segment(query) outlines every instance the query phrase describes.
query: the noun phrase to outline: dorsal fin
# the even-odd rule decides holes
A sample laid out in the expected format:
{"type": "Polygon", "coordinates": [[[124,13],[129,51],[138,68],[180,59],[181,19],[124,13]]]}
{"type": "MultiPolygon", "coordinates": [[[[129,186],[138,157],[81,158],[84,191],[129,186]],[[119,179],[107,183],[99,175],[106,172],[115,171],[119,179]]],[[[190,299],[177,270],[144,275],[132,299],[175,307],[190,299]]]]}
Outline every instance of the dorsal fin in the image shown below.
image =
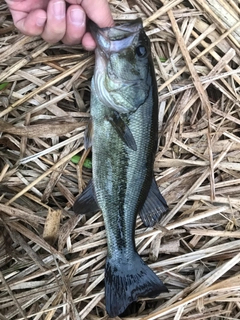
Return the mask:
{"type": "Polygon", "coordinates": [[[90,118],[89,121],[85,130],[84,135],[84,147],[86,151],[88,149],[91,148],[92,144],[92,134],[93,128],[92,121],[90,118]]]}
{"type": "Polygon", "coordinates": [[[77,214],[92,214],[100,210],[98,205],[96,199],[94,188],[92,180],[88,183],[88,184],[86,188],[84,190],[77,198],[73,206],[73,211],[77,214]]]}

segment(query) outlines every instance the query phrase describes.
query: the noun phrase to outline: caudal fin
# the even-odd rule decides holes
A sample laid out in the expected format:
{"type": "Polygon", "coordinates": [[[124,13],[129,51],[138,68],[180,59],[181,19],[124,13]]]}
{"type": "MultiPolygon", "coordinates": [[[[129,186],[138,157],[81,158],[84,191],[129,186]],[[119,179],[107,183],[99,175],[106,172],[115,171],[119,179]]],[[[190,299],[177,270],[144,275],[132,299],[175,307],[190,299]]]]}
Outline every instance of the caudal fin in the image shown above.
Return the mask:
{"type": "Polygon", "coordinates": [[[121,257],[117,259],[107,258],[105,269],[105,290],[106,310],[110,317],[115,317],[124,312],[128,305],[135,301],[140,297],[155,297],[163,292],[168,292],[168,290],[157,276],[143,261],[136,252],[130,262],[126,257],[121,257]]]}

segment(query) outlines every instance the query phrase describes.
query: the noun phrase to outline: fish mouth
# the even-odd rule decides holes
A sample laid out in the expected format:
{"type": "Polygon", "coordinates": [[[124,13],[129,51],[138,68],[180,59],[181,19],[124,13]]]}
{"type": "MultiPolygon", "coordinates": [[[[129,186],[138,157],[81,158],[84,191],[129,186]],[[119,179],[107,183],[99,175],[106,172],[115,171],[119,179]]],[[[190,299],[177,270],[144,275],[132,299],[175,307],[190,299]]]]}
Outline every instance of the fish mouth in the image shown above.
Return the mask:
{"type": "Polygon", "coordinates": [[[119,25],[113,27],[99,28],[92,20],[89,24],[90,31],[97,45],[97,48],[108,57],[112,52],[118,52],[127,48],[133,43],[135,38],[138,33],[143,27],[141,18],[119,25]]]}
{"type": "MultiPolygon", "coordinates": [[[[127,79],[124,74],[118,75],[114,70],[112,57],[119,53],[124,55],[124,51],[129,48],[133,48],[138,44],[139,34],[143,27],[141,18],[119,25],[113,27],[99,28],[96,24],[91,21],[89,25],[90,31],[97,45],[95,52],[95,68],[93,82],[96,93],[102,103],[120,113],[129,113],[129,110],[132,109],[130,105],[126,106],[114,100],[114,96],[118,92],[124,91],[127,88],[138,88],[139,84],[139,78],[131,79],[127,79]],[[108,86],[107,84],[112,83],[108,86]]],[[[118,71],[121,68],[117,68],[118,71]]],[[[125,101],[126,105],[127,101],[125,101]]]]}

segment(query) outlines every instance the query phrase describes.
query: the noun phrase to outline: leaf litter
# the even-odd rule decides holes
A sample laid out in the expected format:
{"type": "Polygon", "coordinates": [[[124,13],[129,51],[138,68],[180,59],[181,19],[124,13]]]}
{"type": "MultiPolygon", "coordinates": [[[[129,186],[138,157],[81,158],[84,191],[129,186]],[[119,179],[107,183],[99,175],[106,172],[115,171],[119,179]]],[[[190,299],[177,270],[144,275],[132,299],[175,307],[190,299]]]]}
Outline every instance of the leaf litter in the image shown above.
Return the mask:
{"type": "MultiPolygon", "coordinates": [[[[138,217],[136,225],[136,241],[138,252],[169,288],[169,292],[154,298],[141,298],[128,309],[119,319],[170,319],[174,320],[209,319],[240,319],[240,230],[240,129],[240,25],[239,20],[240,0],[186,0],[142,0],[109,0],[115,21],[125,21],[141,17],[151,41],[159,92],[159,146],[154,167],[157,183],[169,206],[169,212],[152,228],[146,229],[138,217]]],[[[83,50],[81,45],[69,46],[59,43],[51,46],[39,38],[21,35],[14,27],[5,2],[0,0],[0,9],[0,191],[0,319],[107,319],[104,301],[104,267],[106,252],[106,240],[103,220],[100,212],[91,217],[75,216],[72,210],[74,199],[91,178],[91,169],[83,166],[86,157],[91,158],[84,150],[83,139],[89,116],[90,82],[94,66],[94,54],[83,50]],[[76,155],[82,160],[78,163],[71,161],[76,155]]]]}

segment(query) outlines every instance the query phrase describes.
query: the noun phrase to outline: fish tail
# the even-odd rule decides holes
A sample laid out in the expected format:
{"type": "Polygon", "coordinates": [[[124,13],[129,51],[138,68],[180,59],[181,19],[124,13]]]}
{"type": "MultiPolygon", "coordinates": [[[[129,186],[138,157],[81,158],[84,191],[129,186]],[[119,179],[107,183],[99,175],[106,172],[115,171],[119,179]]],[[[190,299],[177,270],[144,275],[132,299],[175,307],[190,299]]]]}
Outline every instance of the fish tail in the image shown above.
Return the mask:
{"type": "Polygon", "coordinates": [[[118,259],[108,257],[106,261],[105,272],[105,290],[106,310],[110,317],[115,317],[124,312],[128,305],[135,301],[140,297],[148,297],[153,298],[163,292],[168,292],[168,290],[157,276],[143,261],[136,252],[131,260],[119,255],[118,259]]]}

